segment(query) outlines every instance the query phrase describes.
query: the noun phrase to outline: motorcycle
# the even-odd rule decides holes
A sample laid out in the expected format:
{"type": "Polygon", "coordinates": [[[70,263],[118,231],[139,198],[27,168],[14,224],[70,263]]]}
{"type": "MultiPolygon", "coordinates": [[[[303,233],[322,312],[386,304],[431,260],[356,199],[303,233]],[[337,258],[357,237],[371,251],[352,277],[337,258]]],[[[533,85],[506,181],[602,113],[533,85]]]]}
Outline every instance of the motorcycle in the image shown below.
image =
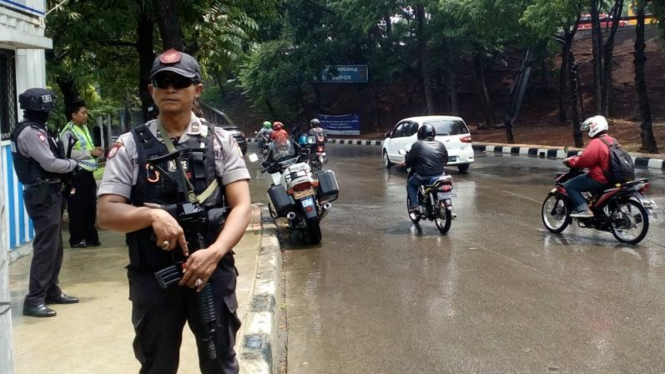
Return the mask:
{"type": "Polygon", "coordinates": [[[310,165],[314,171],[320,171],[324,165],[326,165],[328,161],[327,156],[325,150],[325,136],[322,132],[315,135],[316,143],[312,147],[312,151],[310,154],[310,165]]]}
{"type": "MultiPolygon", "coordinates": [[[[649,227],[649,215],[656,216],[656,204],[651,200],[646,198],[646,193],[650,187],[649,179],[639,179],[639,180],[618,184],[602,190],[582,193],[594,215],[592,218],[576,218],[579,227],[611,232],[618,241],[629,244],[636,244],[640,242],[646,237],[649,227]]],[[[571,169],[567,172],[556,174],[556,186],[548,194],[542,205],[541,214],[544,225],[550,232],[557,233],[564,231],[573,220],[570,214],[574,208],[563,184],[567,181],[584,173],[581,169],[571,169]]]]}
{"type": "Polygon", "coordinates": [[[258,143],[258,148],[264,158],[265,159],[270,151],[270,137],[269,133],[264,132],[259,135],[259,131],[255,131],[255,135],[259,136],[258,143]]]}
{"type": "MultiPolygon", "coordinates": [[[[449,232],[452,222],[457,217],[453,212],[452,200],[453,196],[453,185],[452,176],[448,175],[443,175],[431,178],[429,184],[421,186],[418,190],[418,204],[420,207],[420,213],[410,211],[412,205],[410,199],[407,193],[407,210],[409,217],[414,224],[418,224],[422,219],[433,221],[442,234],[449,232]]],[[[406,151],[400,149],[399,154],[406,155],[406,151]]],[[[407,180],[413,175],[413,170],[410,170],[407,180]]]]}
{"type": "MultiPolygon", "coordinates": [[[[313,173],[308,161],[310,149],[306,147],[299,147],[290,138],[284,141],[275,140],[272,145],[272,154],[262,162],[262,172],[268,172],[272,179],[272,184],[268,191],[270,215],[274,218],[286,217],[288,221],[288,226],[291,231],[301,230],[306,232],[312,245],[321,242],[322,238],[320,222],[332,209],[332,202],[338,198],[339,188],[333,171],[325,171],[313,173]]],[[[311,137],[307,140],[311,144],[315,144],[315,139],[311,137]]]]}

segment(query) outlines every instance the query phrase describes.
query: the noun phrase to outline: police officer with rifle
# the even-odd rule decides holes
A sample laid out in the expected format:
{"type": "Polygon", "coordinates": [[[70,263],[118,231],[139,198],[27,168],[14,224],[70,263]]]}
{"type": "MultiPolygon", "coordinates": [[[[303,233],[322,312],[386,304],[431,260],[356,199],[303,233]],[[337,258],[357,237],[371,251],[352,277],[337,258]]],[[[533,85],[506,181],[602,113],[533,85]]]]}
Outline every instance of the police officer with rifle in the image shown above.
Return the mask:
{"type": "Polygon", "coordinates": [[[30,272],[29,290],[24,301],[23,314],[36,317],[54,317],[57,313],[45,304],[66,304],[77,303],[79,299],[64,294],[58,286],[58,280],[63,258],[63,241],[61,231],[61,220],[64,202],[63,185],[67,173],[73,172],[77,167],[77,161],[64,158],[62,143],[52,136],[46,126],[49,114],[54,109],[55,97],[52,91],[40,88],[32,88],[19,95],[20,108],[24,110],[24,120],[18,124],[11,135],[11,148],[14,167],[19,180],[24,186],[23,196],[28,214],[33,221],[35,233],[33,244],[33,256],[30,272]]]}
{"type": "Polygon", "coordinates": [[[201,74],[198,62],[190,55],[170,49],[157,57],[153,64],[149,89],[159,111],[159,117],[122,135],[110,151],[99,195],[98,221],[101,226],[126,233],[130,260],[128,272],[132,305],[132,320],[136,335],[134,343],[135,355],[142,365],[141,373],[177,373],[182,330],[186,321],[196,336],[200,368],[203,373],[237,373],[239,369],[234,348],[235,336],[241,324],[237,316],[236,277],[232,248],[242,239],[250,218],[249,174],[238,146],[229,133],[197,117],[192,111],[194,101],[202,93],[201,74]]]}

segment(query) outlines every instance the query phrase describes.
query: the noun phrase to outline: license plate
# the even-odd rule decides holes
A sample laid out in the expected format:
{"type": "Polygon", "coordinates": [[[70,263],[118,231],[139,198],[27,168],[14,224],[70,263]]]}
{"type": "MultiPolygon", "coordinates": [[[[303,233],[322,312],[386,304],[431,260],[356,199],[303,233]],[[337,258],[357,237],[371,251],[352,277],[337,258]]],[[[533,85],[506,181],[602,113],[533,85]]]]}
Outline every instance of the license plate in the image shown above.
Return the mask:
{"type": "Polygon", "coordinates": [[[314,202],[313,198],[310,197],[302,200],[302,206],[305,208],[312,206],[314,206],[314,202]]]}
{"type": "Polygon", "coordinates": [[[294,191],[294,198],[299,200],[305,197],[314,195],[314,190],[313,188],[309,188],[309,189],[301,191],[294,191]]]}
{"type": "Polygon", "coordinates": [[[436,194],[439,201],[440,200],[450,199],[453,197],[453,193],[451,192],[440,192],[436,194]]]}
{"type": "Polygon", "coordinates": [[[449,162],[456,162],[457,160],[457,156],[450,156],[449,158],[449,162]]]}

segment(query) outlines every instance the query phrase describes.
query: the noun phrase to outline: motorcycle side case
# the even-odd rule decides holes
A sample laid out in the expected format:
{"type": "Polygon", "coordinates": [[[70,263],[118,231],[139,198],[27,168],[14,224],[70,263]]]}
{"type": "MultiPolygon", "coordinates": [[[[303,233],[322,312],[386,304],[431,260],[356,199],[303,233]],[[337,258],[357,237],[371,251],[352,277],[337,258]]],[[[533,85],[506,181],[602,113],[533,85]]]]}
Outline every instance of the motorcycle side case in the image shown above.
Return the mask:
{"type": "Polygon", "coordinates": [[[335,174],[332,170],[326,170],[315,174],[319,182],[319,186],[317,196],[320,202],[324,202],[333,201],[337,199],[339,194],[339,187],[336,179],[335,174]]]}
{"type": "Polygon", "coordinates": [[[278,216],[286,216],[286,214],[295,209],[295,202],[292,196],[288,195],[286,190],[283,185],[274,185],[269,188],[268,191],[269,198],[272,204],[274,209],[278,216]]]}

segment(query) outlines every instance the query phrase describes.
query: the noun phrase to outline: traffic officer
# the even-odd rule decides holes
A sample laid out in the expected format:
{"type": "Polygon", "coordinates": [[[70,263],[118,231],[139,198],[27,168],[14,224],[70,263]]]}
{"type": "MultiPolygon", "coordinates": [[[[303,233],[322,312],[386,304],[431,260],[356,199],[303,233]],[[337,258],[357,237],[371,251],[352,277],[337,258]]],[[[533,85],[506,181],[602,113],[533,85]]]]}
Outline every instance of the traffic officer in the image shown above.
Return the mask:
{"type": "Polygon", "coordinates": [[[84,248],[88,246],[97,246],[101,245],[95,224],[97,199],[97,185],[93,174],[98,168],[97,158],[101,156],[103,152],[101,148],[95,146],[87,125],[88,117],[88,112],[85,102],[76,100],[70,105],[67,111],[71,119],[62,131],[60,137],[65,147],[65,151],[68,157],[77,161],[81,169],[71,181],[72,187],[68,200],[67,208],[69,216],[69,228],[70,236],[69,243],[72,248],[84,248]]]}
{"type": "Polygon", "coordinates": [[[55,97],[52,91],[39,88],[32,88],[19,95],[20,108],[24,110],[24,120],[17,125],[11,136],[11,146],[14,168],[19,180],[24,186],[23,196],[28,214],[33,221],[35,233],[33,244],[33,256],[30,272],[29,290],[24,302],[23,314],[38,317],[52,317],[56,315],[55,311],[46,306],[47,303],[62,304],[78,303],[78,299],[64,294],[58,286],[58,280],[63,258],[63,247],[61,229],[61,218],[63,205],[62,186],[63,174],[71,172],[78,166],[76,161],[63,158],[61,149],[46,127],[49,115],[55,105],[55,97]]]}
{"type": "MultiPolygon", "coordinates": [[[[149,90],[160,111],[157,119],[146,123],[121,136],[110,152],[99,192],[98,220],[101,226],[127,234],[130,262],[128,273],[132,306],[132,320],[135,331],[134,352],[142,367],[140,373],[177,373],[183,325],[188,322],[197,339],[200,368],[203,373],[237,373],[239,369],[234,349],[235,337],[240,325],[237,315],[236,276],[232,249],[242,238],[250,219],[249,173],[236,142],[229,133],[202,120],[192,113],[194,100],[202,94],[201,74],[198,62],[190,55],[169,49],[154,60],[149,90]],[[191,253],[178,220],[159,206],[183,202],[174,179],[179,170],[184,172],[198,199],[205,206],[219,206],[223,201],[229,209],[222,231],[206,239],[206,248],[191,253]],[[208,282],[212,286],[217,323],[214,339],[217,354],[215,359],[210,359],[205,340],[206,333],[197,307],[197,295],[208,282]],[[185,254],[184,273],[178,285],[162,289],[153,273],[172,265],[181,254],[185,254]],[[180,151],[180,160],[163,162],[160,169],[153,168],[148,160],[169,154],[176,149],[180,151]],[[216,186],[212,197],[204,197],[211,185],[216,186]]],[[[209,223],[221,226],[222,217],[212,218],[209,223]]]]}

